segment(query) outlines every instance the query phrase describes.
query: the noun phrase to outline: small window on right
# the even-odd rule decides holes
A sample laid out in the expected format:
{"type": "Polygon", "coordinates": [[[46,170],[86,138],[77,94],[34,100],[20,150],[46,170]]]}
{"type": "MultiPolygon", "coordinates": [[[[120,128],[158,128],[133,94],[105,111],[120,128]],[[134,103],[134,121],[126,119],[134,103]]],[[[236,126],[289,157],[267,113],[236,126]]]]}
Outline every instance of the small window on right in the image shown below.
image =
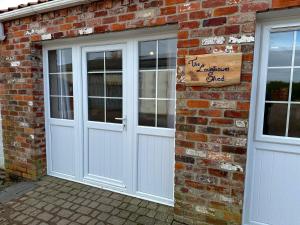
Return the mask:
{"type": "Polygon", "coordinates": [[[264,118],[263,134],[268,135],[288,137],[300,137],[300,31],[283,31],[279,32],[274,32],[270,33],[270,38],[269,55],[267,76],[264,118]]]}

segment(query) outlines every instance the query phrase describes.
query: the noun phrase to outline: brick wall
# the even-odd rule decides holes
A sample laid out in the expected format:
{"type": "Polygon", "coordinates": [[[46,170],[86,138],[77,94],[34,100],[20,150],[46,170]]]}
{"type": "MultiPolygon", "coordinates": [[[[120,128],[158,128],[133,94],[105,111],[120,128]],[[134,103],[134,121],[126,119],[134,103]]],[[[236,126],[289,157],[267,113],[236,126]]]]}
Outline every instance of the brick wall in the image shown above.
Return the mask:
{"type": "MultiPolygon", "coordinates": [[[[5,151],[6,165],[8,172],[31,179],[36,179],[45,174],[46,162],[43,105],[43,83],[41,59],[41,41],[97,34],[108,32],[171,24],[178,24],[178,54],[176,146],[175,209],[176,219],[191,224],[240,224],[242,212],[248,123],[250,99],[256,12],[268,9],[273,3],[268,0],[198,0],[194,1],[182,0],[137,0],[131,1],[105,0],[84,5],[14,20],[5,23],[7,38],[0,46],[0,99],[2,106],[4,147],[5,151]],[[243,52],[241,84],[222,88],[187,87],[184,83],[184,55],[215,53],[219,52],[243,52]]],[[[274,7],[281,7],[278,0],[273,0],[274,7]]]]}

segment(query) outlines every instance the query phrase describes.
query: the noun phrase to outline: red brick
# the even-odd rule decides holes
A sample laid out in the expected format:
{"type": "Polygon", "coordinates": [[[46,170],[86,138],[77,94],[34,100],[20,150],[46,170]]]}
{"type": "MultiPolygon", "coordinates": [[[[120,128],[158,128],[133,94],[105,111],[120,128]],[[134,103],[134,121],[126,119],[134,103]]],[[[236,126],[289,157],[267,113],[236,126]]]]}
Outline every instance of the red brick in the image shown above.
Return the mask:
{"type": "Polygon", "coordinates": [[[165,0],[165,4],[167,5],[171,5],[183,3],[187,0],[165,0]]]}
{"type": "Polygon", "coordinates": [[[213,125],[221,125],[219,126],[226,125],[233,125],[233,121],[232,119],[218,118],[214,118],[210,120],[210,124],[213,125]]]}
{"type": "Polygon", "coordinates": [[[133,13],[129,13],[131,14],[127,14],[119,16],[119,20],[120,22],[134,19],[135,18],[135,14],[133,13]]]}
{"type": "Polygon", "coordinates": [[[103,18],[103,24],[109,24],[117,22],[117,17],[115,16],[111,16],[113,17],[109,17],[103,18]]]}
{"type": "Polygon", "coordinates": [[[200,142],[206,142],[207,140],[207,136],[203,134],[193,133],[187,133],[186,138],[188,140],[200,142]]]}
{"type": "Polygon", "coordinates": [[[234,34],[238,34],[240,31],[240,25],[232,25],[230,26],[225,26],[219,27],[214,30],[214,34],[217,36],[228,35],[234,34]]]}
{"type": "Polygon", "coordinates": [[[238,12],[238,6],[230,6],[228,7],[224,7],[215,9],[213,13],[213,16],[217,17],[227,15],[233,14],[237,12],[238,12]]]}
{"type": "Polygon", "coordinates": [[[224,116],[230,118],[248,118],[249,116],[249,112],[247,111],[241,111],[231,110],[227,110],[224,112],[224,116]]]}
{"type": "Polygon", "coordinates": [[[201,125],[207,125],[208,121],[208,120],[207,118],[199,117],[187,117],[187,122],[188,124],[201,125]]]}
{"type": "Polygon", "coordinates": [[[161,10],[161,15],[168,15],[175,14],[177,10],[176,11],[176,6],[172,6],[163,8],[159,9],[161,10]]]}
{"type": "Polygon", "coordinates": [[[198,28],[200,24],[199,23],[198,21],[191,21],[187,22],[183,22],[179,24],[181,30],[182,29],[193,29],[198,28]]]}
{"type": "Polygon", "coordinates": [[[178,42],[177,47],[179,48],[183,48],[194,47],[199,46],[199,39],[191,39],[189,40],[178,40],[178,42]]]}
{"type": "Polygon", "coordinates": [[[188,33],[189,35],[188,31],[178,31],[177,36],[178,39],[187,39],[188,37],[188,33]]]}
{"type": "Polygon", "coordinates": [[[187,102],[187,106],[191,108],[208,108],[210,104],[209,105],[209,101],[201,100],[188,100],[187,102]]]}
{"type": "Polygon", "coordinates": [[[217,109],[213,110],[199,110],[198,115],[202,116],[215,117],[221,117],[222,113],[222,111],[217,109]]]}
{"type": "Polygon", "coordinates": [[[121,31],[126,29],[126,24],[122,24],[116,23],[118,24],[112,24],[111,26],[111,30],[114,31],[121,31]]]}
{"type": "Polygon", "coordinates": [[[194,12],[190,12],[189,17],[191,20],[202,19],[209,17],[209,14],[205,11],[192,11],[194,12]]]}
{"type": "Polygon", "coordinates": [[[225,6],[226,2],[226,0],[205,0],[204,2],[203,0],[202,7],[205,8],[213,8],[223,6],[225,6]]]}
{"type": "Polygon", "coordinates": [[[250,3],[246,3],[241,6],[241,12],[245,13],[246,12],[253,12],[262,11],[268,9],[269,5],[269,3],[263,2],[248,2],[250,3]]]}
{"type": "Polygon", "coordinates": [[[300,5],[300,1],[298,0],[272,0],[272,8],[282,8],[291,7],[298,6],[300,5]]]}
{"type": "Polygon", "coordinates": [[[218,26],[222,25],[226,23],[226,17],[218,17],[220,18],[216,18],[208,19],[203,21],[203,26],[206,27],[214,26],[218,26]]]}

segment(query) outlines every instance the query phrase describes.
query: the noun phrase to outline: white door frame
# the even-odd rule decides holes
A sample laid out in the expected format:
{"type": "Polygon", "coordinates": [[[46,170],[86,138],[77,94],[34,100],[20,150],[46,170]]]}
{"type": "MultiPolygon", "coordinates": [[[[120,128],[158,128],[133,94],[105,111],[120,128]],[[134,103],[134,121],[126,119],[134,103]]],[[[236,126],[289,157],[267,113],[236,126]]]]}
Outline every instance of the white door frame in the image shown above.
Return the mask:
{"type": "MultiPolygon", "coordinates": [[[[82,66],[82,49],[87,48],[91,48],[94,46],[111,46],[126,43],[131,48],[137,51],[137,42],[145,40],[153,40],[171,38],[177,38],[177,27],[170,26],[168,29],[162,27],[151,32],[149,28],[146,33],[144,29],[137,31],[127,32],[123,34],[120,32],[112,39],[110,35],[95,35],[90,37],[74,39],[71,41],[67,39],[56,41],[50,41],[43,43],[43,55],[45,106],[46,138],[47,170],[47,174],[73,181],[105,189],[113,190],[112,189],[94,182],[84,179],[84,170],[79,169],[83,167],[83,161],[84,155],[83,148],[84,142],[83,138],[75,138],[75,176],[67,176],[63,174],[54,173],[51,166],[52,160],[51,161],[50,124],[54,122],[62,125],[66,124],[74,126],[77,137],[83,137],[83,122],[78,118],[85,118],[82,105],[85,88],[82,86],[83,82],[81,73],[84,69],[82,66]],[[74,121],[69,121],[58,119],[50,119],[50,113],[48,65],[48,50],[72,48],[73,70],[73,83],[74,93],[81,93],[79,94],[74,94],[74,121]]],[[[138,128],[137,108],[138,94],[138,57],[129,55],[126,56],[133,60],[128,60],[126,65],[132,68],[133,74],[126,82],[127,88],[133,88],[134,92],[128,92],[127,98],[131,98],[134,102],[133,107],[127,104],[124,110],[131,114],[135,115],[132,121],[127,121],[128,136],[132,137],[127,140],[129,145],[134,146],[130,154],[128,154],[128,159],[133,160],[132,168],[127,168],[137,177],[137,154],[136,135],[140,127],[138,128]]],[[[113,191],[131,196],[136,197],[172,206],[174,205],[174,199],[171,200],[148,195],[136,192],[136,178],[129,182],[128,188],[129,192],[125,193],[121,188],[115,188],[113,191]]],[[[163,136],[170,137],[174,137],[174,142],[173,177],[175,169],[175,129],[166,129],[156,128],[161,131],[163,136]]],[[[155,135],[156,131],[150,131],[145,126],[144,131],[155,135]]],[[[174,180],[173,182],[173,194],[174,192],[174,180]]]]}
{"type": "Polygon", "coordinates": [[[4,155],[3,140],[2,127],[2,123],[1,108],[1,104],[0,106],[0,168],[3,169],[4,169],[4,155]]]}
{"type": "MultiPolygon", "coordinates": [[[[254,142],[266,142],[279,144],[283,145],[279,152],[294,153],[299,153],[299,148],[284,148],[284,145],[295,144],[300,145],[300,139],[298,138],[269,136],[262,133],[264,112],[263,110],[264,99],[266,87],[266,80],[267,62],[269,50],[269,34],[271,30],[282,30],[295,29],[295,27],[300,27],[299,15],[296,19],[289,13],[288,9],[281,12],[279,11],[276,16],[272,13],[266,17],[262,16],[263,20],[257,22],[256,28],[255,43],[252,79],[252,89],[251,94],[249,123],[247,160],[244,197],[243,214],[243,225],[253,225],[250,222],[251,198],[251,187],[254,179],[253,175],[255,154],[254,147],[254,142]]],[[[274,149],[274,151],[279,151],[279,150],[274,149]]],[[[299,13],[297,9],[296,13],[299,13]]],[[[261,143],[263,149],[263,143],[262,144],[261,143]]]]}

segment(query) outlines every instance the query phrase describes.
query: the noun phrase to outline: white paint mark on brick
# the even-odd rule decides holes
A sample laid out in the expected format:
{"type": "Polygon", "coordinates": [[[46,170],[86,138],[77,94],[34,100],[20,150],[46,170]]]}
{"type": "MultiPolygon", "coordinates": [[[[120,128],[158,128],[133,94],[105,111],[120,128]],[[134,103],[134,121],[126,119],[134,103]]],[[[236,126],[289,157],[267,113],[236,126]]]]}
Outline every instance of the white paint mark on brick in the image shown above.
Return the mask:
{"type": "Polygon", "coordinates": [[[19,125],[21,127],[29,127],[29,124],[24,122],[20,122],[19,125]]]}
{"type": "Polygon", "coordinates": [[[13,67],[17,67],[20,66],[20,61],[14,61],[12,62],[11,63],[12,68],[13,67]]]}
{"type": "Polygon", "coordinates": [[[204,207],[206,206],[201,206],[197,205],[195,208],[196,211],[202,214],[214,216],[215,214],[215,210],[210,208],[204,207]]]}
{"type": "Polygon", "coordinates": [[[247,138],[238,138],[236,139],[235,140],[235,144],[236,146],[245,147],[247,146],[247,138]]]}
{"type": "Polygon", "coordinates": [[[42,34],[46,33],[46,29],[45,28],[41,28],[39,29],[32,29],[25,32],[25,33],[26,36],[30,36],[36,34],[42,34]]]}
{"type": "Polygon", "coordinates": [[[29,136],[31,140],[34,140],[35,138],[36,137],[32,134],[29,136]]]}
{"type": "Polygon", "coordinates": [[[211,107],[215,108],[228,109],[232,109],[236,108],[236,103],[233,101],[212,101],[211,103],[211,107]]]}
{"type": "Polygon", "coordinates": [[[224,170],[231,171],[243,172],[243,169],[240,165],[231,163],[221,163],[220,168],[224,170]]]}
{"type": "Polygon", "coordinates": [[[236,127],[241,128],[247,128],[248,126],[248,121],[246,120],[236,120],[235,123],[236,127]]]}
{"type": "Polygon", "coordinates": [[[231,203],[233,203],[233,199],[230,197],[224,195],[220,195],[220,200],[224,202],[231,203]]]}
{"type": "Polygon", "coordinates": [[[241,36],[234,36],[230,37],[228,42],[232,44],[236,44],[247,43],[254,42],[255,40],[254,36],[253,35],[249,36],[250,35],[246,36],[248,35],[243,35],[241,36]]]}
{"type": "Polygon", "coordinates": [[[42,40],[51,40],[52,39],[52,35],[50,34],[44,34],[41,36],[42,40]]]}
{"type": "Polygon", "coordinates": [[[33,105],[33,101],[28,101],[27,105],[28,104],[29,107],[30,105],[32,108],[33,105]]]}
{"type": "Polygon", "coordinates": [[[222,36],[223,37],[214,37],[206,38],[202,40],[202,45],[217,45],[224,44],[225,40],[226,39],[222,36]]]}
{"type": "Polygon", "coordinates": [[[200,157],[205,158],[207,154],[205,153],[207,152],[202,151],[198,151],[191,149],[186,149],[186,154],[192,156],[200,157]]]}
{"type": "Polygon", "coordinates": [[[227,45],[225,49],[225,52],[228,53],[234,53],[233,46],[227,45]]]}
{"type": "Polygon", "coordinates": [[[90,28],[92,27],[88,28],[84,28],[79,30],[79,34],[82,35],[86,35],[94,33],[94,28],[90,28]]]}
{"type": "Polygon", "coordinates": [[[152,9],[150,9],[138,11],[136,13],[136,17],[139,18],[144,18],[155,17],[156,13],[154,12],[156,12],[154,8],[152,9]]]}

